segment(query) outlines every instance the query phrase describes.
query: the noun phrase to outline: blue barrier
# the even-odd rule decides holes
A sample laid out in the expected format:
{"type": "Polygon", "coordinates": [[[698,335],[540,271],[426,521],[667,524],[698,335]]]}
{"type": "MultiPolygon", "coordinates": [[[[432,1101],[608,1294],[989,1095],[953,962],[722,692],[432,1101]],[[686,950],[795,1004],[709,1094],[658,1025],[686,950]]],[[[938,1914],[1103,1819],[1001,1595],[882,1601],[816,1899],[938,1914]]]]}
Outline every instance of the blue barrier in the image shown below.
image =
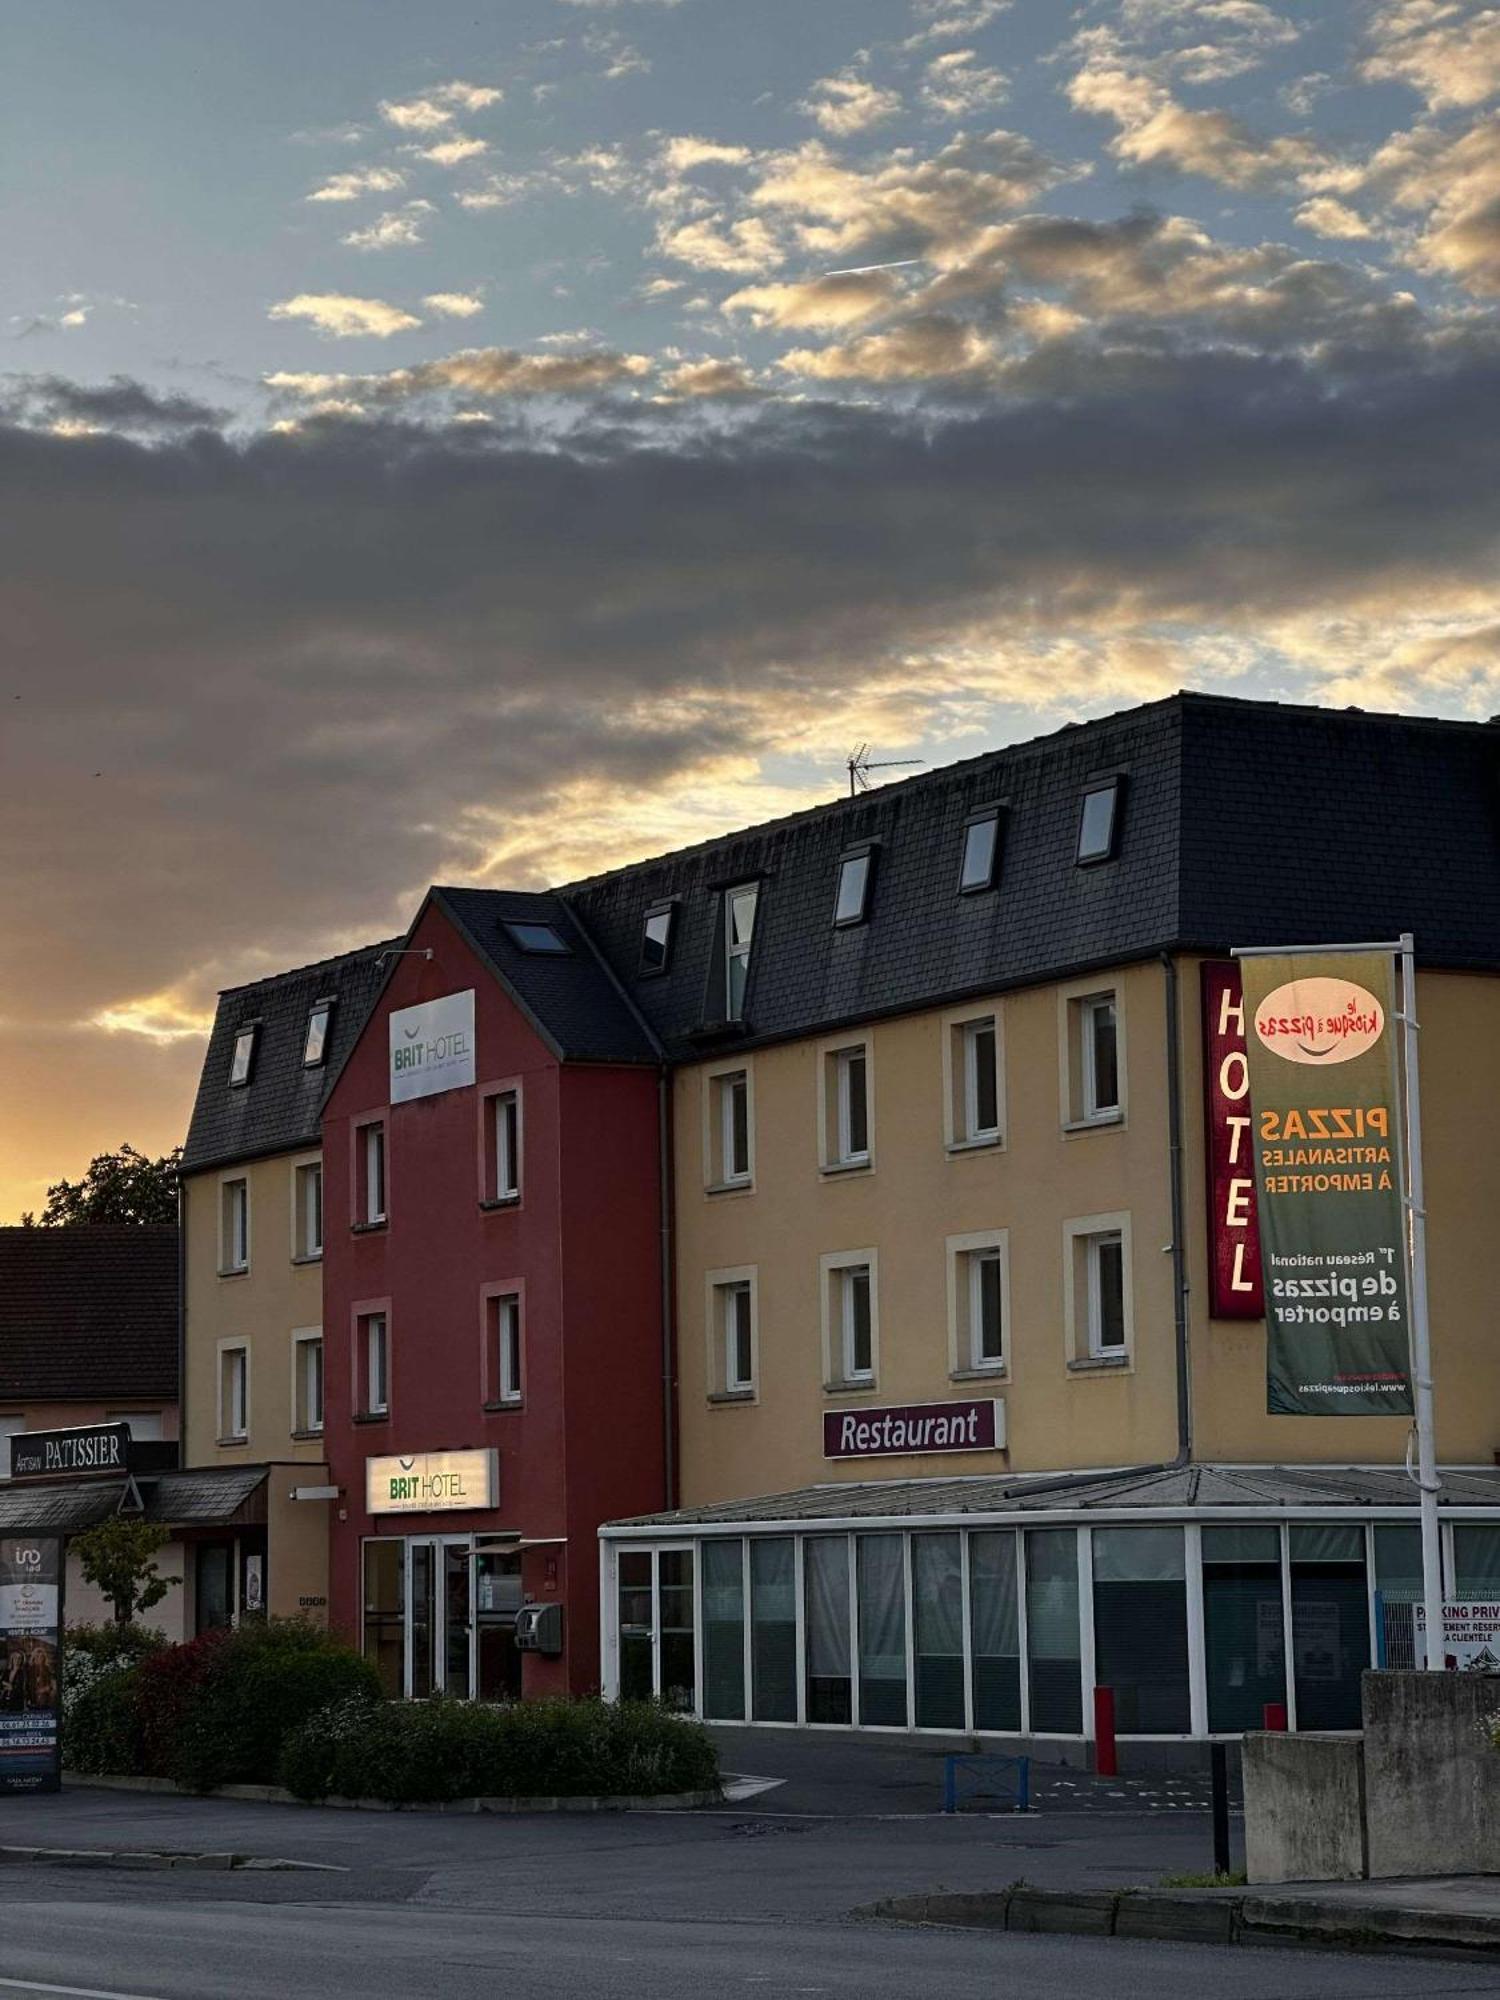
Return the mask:
{"type": "Polygon", "coordinates": [[[959,1811],[961,1796],[1007,1797],[1005,1793],[998,1794],[982,1789],[986,1776],[992,1773],[1008,1777],[1014,1786],[1007,1799],[1013,1811],[1024,1812],[1029,1810],[1029,1758],[1025,1756],[1008,1756],[996,1753],[984,1754],[953,1753],[945,1757],[943,1813],[954,1814],[959,1811]],[[961,1792],[960,1780],[965,1777],[969,1780],[966,1791],[961,1792]]]}

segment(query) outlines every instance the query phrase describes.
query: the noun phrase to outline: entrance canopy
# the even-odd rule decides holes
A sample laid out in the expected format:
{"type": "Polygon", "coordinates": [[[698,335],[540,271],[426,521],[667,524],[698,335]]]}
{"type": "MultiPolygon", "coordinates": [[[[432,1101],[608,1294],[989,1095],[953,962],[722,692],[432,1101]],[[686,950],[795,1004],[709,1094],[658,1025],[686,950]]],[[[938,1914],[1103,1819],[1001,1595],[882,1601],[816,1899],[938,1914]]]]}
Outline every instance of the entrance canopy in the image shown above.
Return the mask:
{"type": "Polygon", "coordinates": [[[268,1466],[256,1465],[168,1472],[131,1479],[82,1480],[66,1477],[0,1486],[0,1535],[78,1532],[122,1511],[169,1528],[238,1527],[265,1523],[268,1466]]]}

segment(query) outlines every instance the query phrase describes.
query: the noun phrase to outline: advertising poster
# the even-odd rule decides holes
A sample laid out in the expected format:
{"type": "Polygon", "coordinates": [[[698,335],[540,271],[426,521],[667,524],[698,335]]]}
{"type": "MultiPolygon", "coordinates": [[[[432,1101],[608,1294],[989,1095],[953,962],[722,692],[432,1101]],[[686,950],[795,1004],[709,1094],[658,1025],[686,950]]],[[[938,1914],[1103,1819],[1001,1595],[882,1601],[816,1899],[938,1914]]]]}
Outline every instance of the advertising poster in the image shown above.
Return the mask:
{"type": "Polygon", "coordinates": [[[1347,1416],[1412,1412],[1406,1234],[1401,1185],[1393,959],[1388,954],[1329,953],[1248,957],[1241,961],[1267,1332],[1267,1408],[1271,1414],[1347,1416]]]}
{"type": "MultiPolygon", "coordinates": [[[[1445,1601],[1443,1605],[1443,1664],[1448,1671],[1491,1674],[1500,1673],[1500,1605],[1494,1602],[1445,1601]]],[[[1426,1632],[1425,1606],[1417,1602],[1412,1607],[1417,1659],[1424,1656],[1426,1632]]]]}
{"type": "Polygon", "coordinates": [[[0,1537],[0,1650],[0,1792],[48,1792],[60,1788],[61,1606],[62,1543],[58,1537],[0,1537]]]}

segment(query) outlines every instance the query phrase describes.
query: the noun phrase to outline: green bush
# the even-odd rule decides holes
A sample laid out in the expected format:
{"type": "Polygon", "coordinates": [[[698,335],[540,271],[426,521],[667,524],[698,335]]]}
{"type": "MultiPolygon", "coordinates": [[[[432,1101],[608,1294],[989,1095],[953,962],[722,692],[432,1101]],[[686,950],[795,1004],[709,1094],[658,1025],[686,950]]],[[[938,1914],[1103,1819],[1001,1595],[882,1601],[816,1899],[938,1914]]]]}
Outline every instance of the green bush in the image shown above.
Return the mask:
{"type": "Polygon", "coordinates": [[[65,1761],[70,1770],[90,1774],[137,1773],[142,1767],[138,1668],[125,1665],[99,1674],[64,1699],[63,1748],[65,1761]]]}
{"type": "Polygon", "coordinates": [[[466,1797],[637,1796],[713,1789],[718,1783],[717,1755],[704,1728],[649,1703],[553,1700],[499,1707],[439,1698],[421,1703],[335,1704],[314,1715],[288,1736],[283,1749],[280,1780],[300,1798],[374,1798],[393,1803],[438,1802],[466,1797]]]}

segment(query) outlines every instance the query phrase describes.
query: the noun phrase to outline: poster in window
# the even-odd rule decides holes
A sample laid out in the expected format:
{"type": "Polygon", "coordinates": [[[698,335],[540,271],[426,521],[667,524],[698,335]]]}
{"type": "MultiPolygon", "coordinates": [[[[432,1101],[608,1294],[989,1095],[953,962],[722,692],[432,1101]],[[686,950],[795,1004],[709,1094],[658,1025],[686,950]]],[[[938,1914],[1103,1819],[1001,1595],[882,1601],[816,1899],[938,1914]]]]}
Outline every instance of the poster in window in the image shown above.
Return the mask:
{"type": "Polygon", "coordinates": [[[57,1791],[61,1780],[60,1746],[62,1543],[56,1536],[0,1538],[0,1793],[57,1791]]]}

